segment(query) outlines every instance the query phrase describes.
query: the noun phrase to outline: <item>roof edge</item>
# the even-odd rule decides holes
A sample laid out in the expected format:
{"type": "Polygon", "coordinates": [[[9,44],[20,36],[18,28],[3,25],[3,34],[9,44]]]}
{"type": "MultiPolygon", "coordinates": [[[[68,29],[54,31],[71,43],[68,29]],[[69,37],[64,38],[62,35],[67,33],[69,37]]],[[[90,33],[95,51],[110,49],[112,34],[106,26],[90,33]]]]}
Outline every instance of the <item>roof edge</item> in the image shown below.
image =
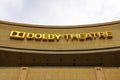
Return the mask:
{"type": "Polygon", "coordinates": [[[84,25],[75,25],[67,26],[69,25],[65,26],[59,26],[55,25],[57,26],[53,25],[54,26],[50,25],[41,25],[29,24],[19,23],[6,21],[0,20],[0,24],[12,25],[15,26],[28,27],[37,28],[41,28],[54,29],[66,29],[79,28],[84,28],[97,27],[106,26],[113,25],[120,24],[120,20],[116,21],[107,22],[103,23],[90,24],[84,25]]]}

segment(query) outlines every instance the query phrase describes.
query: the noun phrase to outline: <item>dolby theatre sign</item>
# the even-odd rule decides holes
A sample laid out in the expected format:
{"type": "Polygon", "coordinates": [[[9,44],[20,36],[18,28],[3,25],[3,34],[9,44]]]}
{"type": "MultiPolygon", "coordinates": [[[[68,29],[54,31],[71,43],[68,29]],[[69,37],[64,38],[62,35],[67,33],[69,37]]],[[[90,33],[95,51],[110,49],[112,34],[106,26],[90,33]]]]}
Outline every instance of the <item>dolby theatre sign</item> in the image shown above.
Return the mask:
{"type": "Polygon", "coordinates": [[[80,41],[95,40],[101,39],[99,40],[104,39],[111,39],[112,37],[112,33],[109,31],[101,32],[97,32],[85,33],[81,33],[71,34],[73,33],[69,34],[53,34],[49,33],[51,34],[36,33],[28,33],[21,31],[16,31],[14,30],[10,32],[10,39],[22,40],[26,39],[29,40],[44,41],[49,41],[47,42],[52,41],[59,41],[64,38],[66,41],[74,41],[72,40],[80,41]]]}

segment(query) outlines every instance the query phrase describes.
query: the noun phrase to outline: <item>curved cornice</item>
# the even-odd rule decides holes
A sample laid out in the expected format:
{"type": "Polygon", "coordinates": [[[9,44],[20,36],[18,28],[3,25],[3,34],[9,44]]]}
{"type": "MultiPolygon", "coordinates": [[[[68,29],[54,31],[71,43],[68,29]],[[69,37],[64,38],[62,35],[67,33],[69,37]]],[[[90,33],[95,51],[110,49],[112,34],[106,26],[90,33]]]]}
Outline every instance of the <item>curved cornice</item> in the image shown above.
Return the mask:
{"type": "Polygon", "coordinates": [[[71,25],[73,26],[69,25],[64,26],[52,25],[39,25],[31,24],[27,24],[21,23],[11,22],[0,20],[0,24],[12,25],[15,26],[28,27],[37,28],[41,28],[54,29],[70,29],[81,28],[85,28],[98,27],[107,26],[111,25],[120,24],[120,20],[116,21],[107,22],[101,23],[92,24],[82,25],[71,25]]]}
{"type": "Polygon", "coordinates": [[[0,51],[3,51],[8,53],[11,52],[15,52],[19,53],[17,52],[22,53],[35,53],[39,54],[37,53],[42,54],[67,54],[65,55],[74,54],[91,54],[89,53],[93,54],[96,53],[94,54],[99,53],[106,53],[106,54],[110,52],[116,53],[114,52],[120,52],[120,47],[116,47],[106,48],[92,49],[82,50],[43,50],[31,49],[17,48],[8,47],[0,46],[0,51]]]}

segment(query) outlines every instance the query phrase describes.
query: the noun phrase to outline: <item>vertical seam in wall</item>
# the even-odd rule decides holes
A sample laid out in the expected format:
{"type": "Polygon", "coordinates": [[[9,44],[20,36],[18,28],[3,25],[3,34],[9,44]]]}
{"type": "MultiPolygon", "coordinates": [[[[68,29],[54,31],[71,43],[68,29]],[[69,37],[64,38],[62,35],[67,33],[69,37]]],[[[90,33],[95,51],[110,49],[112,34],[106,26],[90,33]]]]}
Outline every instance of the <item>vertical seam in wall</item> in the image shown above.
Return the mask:
{"type": "Polygon", "coordinates": [[[102,67],[95,67],[97,80],[105,80],[105,79],[102,67]]]}
{"type": "Polygon", "coordinates": [[[26,80],[28,73],[28,67],[21,67],[20,70],[20,72],[18,80],[26,80]]]}

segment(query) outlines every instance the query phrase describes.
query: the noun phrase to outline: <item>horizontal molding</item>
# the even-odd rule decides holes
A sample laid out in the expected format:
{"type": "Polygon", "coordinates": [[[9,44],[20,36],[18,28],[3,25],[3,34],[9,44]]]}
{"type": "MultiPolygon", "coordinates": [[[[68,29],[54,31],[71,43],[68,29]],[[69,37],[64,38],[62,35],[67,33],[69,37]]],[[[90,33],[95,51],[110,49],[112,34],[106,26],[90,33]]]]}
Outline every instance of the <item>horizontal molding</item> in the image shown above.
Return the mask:
{"type": "Polygon", "coordinates": [[[106,26],[113,25],[120,24],[120,20],[116,21],[107,22],[103,23],[90,24],[84,25],[74,25],[70,26],[72,25],[68,26],[69,25],[65,26],[59,26],[55,25],[57,26],[53,25],[54,26],[50,25],[42,25],[28,24],[20,23],[12,22],[4,21],[0,20],[0,24],[3,24],[10,25],[23,27],[34,28],[38,28],[51,29],[70,29],[81,28],[85,28],[98,27],[106,26]]]}
{"type": "Polygon", "coordinates": [[[40,49],[42,50],[34,49],[30,49],[18,48],[8,47],[0,46],[0,50],[3,51],[8,51],[12,52],[10,51],[14,52],[18,52],[31,53],[38,53],[51,54],[76,54],[89,53],[94,53],[107,52],[105,53],[110,52],[114,52],[119,51],[120,53],[120,47],[116,47],[104,48],[92,49],[78,50],[46,50],[40,49]]]}

